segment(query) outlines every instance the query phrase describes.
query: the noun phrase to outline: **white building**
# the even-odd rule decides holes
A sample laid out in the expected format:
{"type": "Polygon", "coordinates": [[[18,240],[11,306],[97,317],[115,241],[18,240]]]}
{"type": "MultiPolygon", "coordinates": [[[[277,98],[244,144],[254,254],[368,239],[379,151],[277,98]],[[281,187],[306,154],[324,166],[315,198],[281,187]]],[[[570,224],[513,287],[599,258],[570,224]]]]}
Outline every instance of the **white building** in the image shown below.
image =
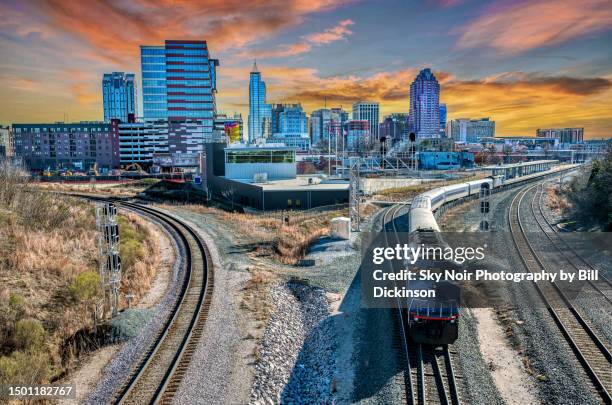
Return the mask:
{"type": "Polygon", "coordinates": [[[352,105],[352,120],[366,120],[369,122],[369,126],[371,141],[378,140],[379,138],[379,103],[373,102],[360,101],[352,105]]]}

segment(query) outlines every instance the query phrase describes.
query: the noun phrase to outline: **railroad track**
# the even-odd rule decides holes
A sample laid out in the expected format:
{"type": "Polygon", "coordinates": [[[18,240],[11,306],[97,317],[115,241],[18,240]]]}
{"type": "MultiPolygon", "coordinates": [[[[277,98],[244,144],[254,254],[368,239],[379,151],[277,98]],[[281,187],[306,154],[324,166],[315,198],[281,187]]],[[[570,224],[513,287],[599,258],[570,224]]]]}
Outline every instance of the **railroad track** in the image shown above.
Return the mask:
{"type": "MultiPolygon", "coordinates": [[[[593,388],[600,396],[605,403],[612,403],[612,398],[610,394],[612,387],[612,358],[608,349],[588,324],[557,284],[549,282],[534,283],[535,288],[546,305],[549,312],[582,366],[593,388]]],[[[527,238],[524,225],[521,219],[521,203],[530,190],[538,186],[537,184],[530,187],[526,187],[517,194],[512,201],[509,213],[509,221],[512,238],[523,263],[528,270],[532,272],[548,271],[527,238]]]]}
{"type": "MultiPolygon", "coordinates": [[[[543,209],[543,200],[545,183],[542,183],[537,189],[532,200],[531,209],[533,215],[539,227],[553,246],[566,260],[575,270],[586,269],[596,271],[598,270],[572,247],[559,233],[546,216],[543,209]]],[[[599,274],[599,280],[595,281],[588,280],[587,283],[593,290],[602,295],[605,300],[612,305],[612,282],[602,274],[599,274]]]]}
{"type": "MultiPolygon", "coordinates": [[[[462,377],[456,376],[451,349],[452,345],[431,346],[414,343],[409,340],[407,318],[398,297],[397,302],[394,340],[393,344],[398,352],[400,366],[404,371],[399,383],[404,386],[403,397],[405,403],[413,405],[435,404],[452,405],[460,405],[461,401],[457,381],[462,377]]],[[[398,243],[397,228],[395,221],[398,214],[405,205],[398,204],[388,209],[383,216],[383,228],[388,247],[390,246],[391,238],[390,233],[398,243]]]]}
{"type": "Polygon", "coordinates": [[[176,232],[185,251],[186,273],[179,293],[164,327],[154,337],[151,344],[131,371],[123,386],[118,389],[111,402],[118,404],[169,404],[176,393],[189,365],[203,331],[206,318],[210,308],[214,283],[214,272],[208,249],[195,230],[181,220],[159,210],[143,205],[120,200],[112,200],[84,195],[77,196],[99,201],[110,201],[129,210],[137,211],[156,218],[166,224],[176,232]]]}

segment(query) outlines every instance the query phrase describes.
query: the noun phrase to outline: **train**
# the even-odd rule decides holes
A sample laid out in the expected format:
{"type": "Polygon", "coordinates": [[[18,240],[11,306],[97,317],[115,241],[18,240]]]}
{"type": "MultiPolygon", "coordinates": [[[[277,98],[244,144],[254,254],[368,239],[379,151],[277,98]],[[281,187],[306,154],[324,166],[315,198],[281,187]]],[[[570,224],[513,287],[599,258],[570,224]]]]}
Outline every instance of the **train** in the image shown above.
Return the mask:
{"type": "MultiPolygon", "coordinates": [[[[552,171],[544,171],[516,178],[504,180],[503,176],[490,176],[486,178],[451,185],[430,190],[415,197],[412,202],[409,212],[409,238],[413,244],[424,244],[428,246],[441,246],[445,244],[440,235],[440,229],[433,213],[443,205],[459,199],[477,195],[482,192],[491,192],[495,189],[506,185],[529,180],[549,174],[552,171]]],[[[440,292],[431,298],[408,299],[405,312],[408,321],[409,335],[412,340],[418,343],[434,345],[441,345],[452,344],[458,337],[458,333],[460,309],[460,287],[451,283],[432,283],[431,287],[440,292]]],[[[450,263],[439,261],[435,263],[427,263],[430,269],[443,268],[450,263]]],[[[409,287],[414,289],[414,284],[409,287]]]]}

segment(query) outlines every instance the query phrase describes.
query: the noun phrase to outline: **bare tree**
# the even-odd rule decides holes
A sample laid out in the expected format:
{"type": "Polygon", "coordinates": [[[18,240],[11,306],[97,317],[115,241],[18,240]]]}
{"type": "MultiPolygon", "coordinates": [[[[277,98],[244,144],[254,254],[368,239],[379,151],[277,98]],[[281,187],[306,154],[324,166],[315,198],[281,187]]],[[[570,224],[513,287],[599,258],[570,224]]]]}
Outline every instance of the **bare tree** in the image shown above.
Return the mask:
{"type": "Polygon", "coordinates": [[[231,185],[227,185],[221,192],[221,194],[223,198],[231,202],[231,206],[232,212],[234,209],[234,200],[237,189],[236,186],[231,185]]]}

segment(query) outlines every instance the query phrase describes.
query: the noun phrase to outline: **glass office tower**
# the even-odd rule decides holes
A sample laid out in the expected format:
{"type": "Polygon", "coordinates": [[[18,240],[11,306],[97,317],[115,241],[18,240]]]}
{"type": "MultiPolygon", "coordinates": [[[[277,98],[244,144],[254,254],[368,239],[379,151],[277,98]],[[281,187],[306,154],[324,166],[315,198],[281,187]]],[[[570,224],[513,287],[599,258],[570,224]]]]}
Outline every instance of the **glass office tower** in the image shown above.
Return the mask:
{"type": "Polygon", "coordinates": [[[215,98],[216,88],[216,68],[219,62],[214,59],[210,59],[206,41],[196,41],[166,40],[164,46],[141,46],[141,55],[143,90],[144,119],[157,119],[164,118],[177,121],[191,119],[201,120],[203,125],[212,132],[214,115],[216,108],[215,98]]]}
{"type": "Polygon", "coordinates": [[[269,135],[270,130],[265,128],[265,124],[270,125],[271,115],[271,105],[266,103],[266,87],[265,83],[261,78],[261,74],[258,70],[255,62],[252,70],[250,73],[249,96],[249,115],[248,119],[249,125],[248,139],[249,143],[254,143],[257,139],[264,138],[269,135]]]}
{"type": "Polygon", "coordinates": [[[129,113],[135,115],[136,110],[135,105],[135,74],[120,72],[111,72],[103,75],[102,84],[103,99],[104,121],[109,122],[113,119],[118,119],[123,122],[127,122],[129,113]]]}

